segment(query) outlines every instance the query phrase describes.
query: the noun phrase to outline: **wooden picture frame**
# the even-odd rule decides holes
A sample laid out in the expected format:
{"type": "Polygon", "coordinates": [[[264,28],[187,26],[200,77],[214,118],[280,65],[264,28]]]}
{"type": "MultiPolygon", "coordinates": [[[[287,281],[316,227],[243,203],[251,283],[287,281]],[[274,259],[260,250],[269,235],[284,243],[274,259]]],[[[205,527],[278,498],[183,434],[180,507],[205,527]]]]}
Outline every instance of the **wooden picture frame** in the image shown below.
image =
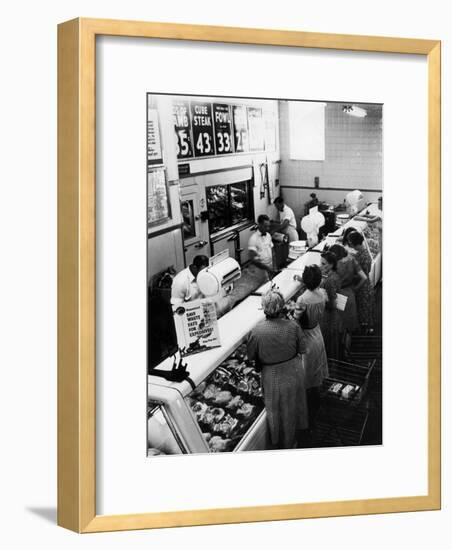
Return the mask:
{"type": "Polygon", "coordinates": [[[440,509],[440,178],[440,76],[441,48],[440,41],[254,29],[89,19],[76,19],[60,24],[58,31],[58,474],[58,524],[77,532],[91,532],[224,523],[231,523],[440,509]],[[96,358],[95,302],[96,253],[95,134],[96,37],[102,35],[295,47],[425,55],[428,62],[428,261],[428,494],[422,496],[312,503],[105,516],[96,514],[96,358]]]}

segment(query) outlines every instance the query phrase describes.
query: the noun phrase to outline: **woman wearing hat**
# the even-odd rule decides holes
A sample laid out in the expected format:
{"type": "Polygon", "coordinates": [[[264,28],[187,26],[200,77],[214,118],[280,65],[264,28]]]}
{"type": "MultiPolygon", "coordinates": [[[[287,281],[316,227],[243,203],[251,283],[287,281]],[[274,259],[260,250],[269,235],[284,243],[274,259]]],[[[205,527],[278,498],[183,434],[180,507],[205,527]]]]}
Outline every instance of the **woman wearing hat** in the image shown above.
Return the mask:
{"type": "Polygon", "coordinates": [[[301,329],[297,323],[284,317],[284,299],[279,292],[271,290],[262,296],[262,305],[266,318],[257,324],[249,334],[247,346],[248,358],[256,361],[257,366],[261,367],[261,376],[271,447],[275,449],[290,449],[296,446],[298,433],[307,428],[307,409],[304,382],[304,369],[302,359],[305,348],[301,329]]]}

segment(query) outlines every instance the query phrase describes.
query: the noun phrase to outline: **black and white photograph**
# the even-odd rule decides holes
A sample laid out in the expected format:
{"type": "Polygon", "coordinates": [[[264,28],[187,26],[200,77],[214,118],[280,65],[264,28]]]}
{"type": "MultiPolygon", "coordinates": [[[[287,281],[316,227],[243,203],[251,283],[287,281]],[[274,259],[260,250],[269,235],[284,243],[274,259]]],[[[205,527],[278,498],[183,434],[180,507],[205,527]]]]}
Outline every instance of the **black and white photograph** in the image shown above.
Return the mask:
{"type": "Polygon", "coordinates": [[[147,336],[148,340],[147,415],[147,456],[382,445],[382,252],[383,218],[383,103],[376,103],[175,95],[148,93],[146,98],[147,200],[147,336]]]}

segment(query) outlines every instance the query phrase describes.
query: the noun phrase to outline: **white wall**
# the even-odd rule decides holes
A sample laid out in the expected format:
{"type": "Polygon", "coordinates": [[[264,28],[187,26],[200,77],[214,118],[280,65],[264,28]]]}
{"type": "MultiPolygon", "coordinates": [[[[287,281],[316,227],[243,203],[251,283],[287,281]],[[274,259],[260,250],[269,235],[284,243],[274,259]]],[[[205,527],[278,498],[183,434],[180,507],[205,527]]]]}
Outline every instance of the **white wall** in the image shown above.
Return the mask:
{"type": "Polygon", "coordinates": [[[368,115],[363,118],[352,117],[342,112],[342,103],[327,103],[325,110],[325,158],[321,160],[294,160],[290,159],[289,142],[289,132],[284,130],[289,124],[289,114],[288,103],[280,102],[281,152],[281,184],[285,186],[306,187],[314,188],[314,178],[319,177],[320,189],[328,188],[371,190],[381,190],[383,177],[382,152],[383,125],[381,107],[368,108],[368,115]]]}
{"type": "Polygon", "coordinates": [[[324,136],[325,158],[321,160],[294,160],[290,158],[289,135],[289,102],[281,102],[280,106],[281,190],[287,203],[293,208],[297,219],[304,215],[304,205],[310,198],[310,193],[315,192],[320,200],[335,205],[342,203],[348,192],[357,189],[363,192],[366,202],[376,202],[383,190],[383,159],[382,155],[383,123],[381,106],[373,106],[364,118],[351,117],[342,112],[343,103],[326,103],[325,112],[325,129],[324,136]],[[319,189],[315,188],[314,177],[319,177],[319,189]]]}
{"type": "MultiPolygon", "coordinates": [[[[144,548],[226,549],[258,545],[261,550],[277,547],[371,549],[402,547],[444,549],[450,546],[452,513],[451,502],[452,430],[451,379],[450,307],[444,307],[443,400],[443,511],[434,512],[209,527],[77,536],[54,526],[56,498],[56,104],[56,23],[81,15],[85,16],[286,29],[326,32],[433,38],[443,38],[443,106],[444,110],[443,149],[443,182],[451,182],[451,56],[452,32],[447,2],[436,0],[427,3],[414,0],[408,4],[385,0],[367,5],[355,0],[313,2],[281,0],[277,3],[230,1],[214,10],[212,2],[200,0],[153,3],[143,0],[116,3],[99,0],[69,0],[61,4],[44,0],[36,3],[27,0],[4,4],[2,12],[3,29],[1,34],[2,68],[1,104],[2,108],[0,182],[7,194],[0,202],[1,213],[2,263],[0,288],[2,392],[0,402],[2,420],[1,487],[2,546],[9,549],[34,547],[51,549],[144,548]]],[[[444,215],[444,264],[451,260],[452,240],[451,216],[444,215]]],[[[444,303],[450,304],[452,281],[449,269],[443,288],[444,303]]],[[[443,205],[450,204],[452,197],[450,185],[443,185],[443,205]]],[[[227,473],[223,472],[221,480],[230,483],[227,473]]]]}

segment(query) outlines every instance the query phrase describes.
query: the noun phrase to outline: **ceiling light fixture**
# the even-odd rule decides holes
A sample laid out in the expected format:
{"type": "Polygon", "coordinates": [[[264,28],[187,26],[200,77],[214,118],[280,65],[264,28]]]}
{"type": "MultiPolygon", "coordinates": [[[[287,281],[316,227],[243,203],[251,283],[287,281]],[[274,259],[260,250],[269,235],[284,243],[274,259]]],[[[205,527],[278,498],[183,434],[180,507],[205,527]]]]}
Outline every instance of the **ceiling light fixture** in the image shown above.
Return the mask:
{"type": "Polygon", "coordinates": [[[343,105],[342,110],[345,113],[351,116],[362,118],[367,116],[367,112],[364,108],[358,107],[354,105],[343,105]]]}

